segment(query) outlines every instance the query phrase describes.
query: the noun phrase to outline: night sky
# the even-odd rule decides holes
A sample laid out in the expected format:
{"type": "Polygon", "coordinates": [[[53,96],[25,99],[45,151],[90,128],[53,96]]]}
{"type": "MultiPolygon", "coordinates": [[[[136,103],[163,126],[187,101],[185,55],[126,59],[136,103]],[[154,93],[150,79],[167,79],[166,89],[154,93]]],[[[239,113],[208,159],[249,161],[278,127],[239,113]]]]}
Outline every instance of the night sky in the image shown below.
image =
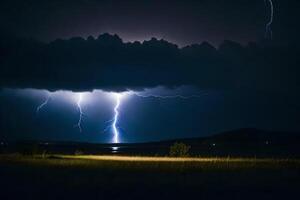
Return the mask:
{"type": "MultiPolygon", "coordinates": [[[[246,43],[263,39],[265,25],[269,19],[270,10],[264,0],[174,0],[170,1],[162,0],[134,0],[130,1],[118,0],[72,0],[50,1],[26,0],[28,1],[16,0],[3,0],[0,4],[0,17],[1,29],[17,36],[32,37],[44,41],[50,41],[60,38],[68,38],[76,36],[86,37],[90,35],[97,37],[99,34],[108,32],[112,34],[117,34],[126,41],[141,41],[155,37],[164,39],[180,45],[184,45],[206,41],[216,45],[220,44],[224,40],[233,40],[242,43],[246,43]]],[[[293,42],[299,34],[298,26],[299,13],[297,9],[299,8],[299,1],[295,0],[283,1],[285,0],[274,0],[274,7],[275,13],[272,27],[274,31],[274,39],[283,42],[293,42]]]]}
{"type": "Polygon", "coordinates": [[[278,131],[300,131],[300,89],[298,59],[299,48],[298,35],[299,1],[274,0],[274,20],[272,24],[273,38],[265,37],[265,26],[270,18],[270,6],[263,0],[240,0],[130,1],[83,0],[41,1],[30,0],[26,1],[0,1],[0,123],[1,127],[0,140],[44,140],[96,142],[112,142],[113,132],[110,126],[115,114],[116,94],[122,94],[119,109],[118,129],[121,142],[143,142],[177,138],[201,137],[241,128],[254,128],[278,131]],[[80,112],[78,102],[82,110],[82,132],[77,126],[80,112]],[[49,100],[37,113],[37,107],[49,100]]]}

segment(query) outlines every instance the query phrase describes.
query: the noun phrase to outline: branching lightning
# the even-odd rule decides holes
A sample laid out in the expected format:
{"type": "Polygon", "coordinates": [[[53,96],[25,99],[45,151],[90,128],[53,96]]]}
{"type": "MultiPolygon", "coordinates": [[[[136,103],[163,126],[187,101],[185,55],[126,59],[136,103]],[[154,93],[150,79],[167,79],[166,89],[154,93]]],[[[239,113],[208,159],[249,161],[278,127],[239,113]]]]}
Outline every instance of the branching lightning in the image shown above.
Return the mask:
{"type": "MultiPolygon", "coordinates": [[[[79,112],[79,118],[76,125],[74,126],[77,127],[78,127],[80,132],[82,132],[82,126],[81,126],[84,114],[82,110],[81,104],[82,104],[83,97],[84,93],[77,93],[75,94],[76,100],[76,105],[79,112]]],[[[57,93],[47,93],[49,94],[47,98],[46,98],[44,102],[43,102],[38,106],[36,110],[37,114],[47,105],[52,98],[52,95],[57,95],[57,93]]]]}
{"type": "Polygon", "coordinates": [[[48,95],[48,96],[44,102],[37,107],[36,111],[37,115],[43,107],[46,106],[51,98],[51,95],[48,95]]]}
{"type": "MultiPolygon", "coordinates": [[[[118,127],[119,121],[119,111],[122,100],[122,98],[126,97],[128,95],[136,95],[137,97],[146,98],[153,98],[164,99],[177,98],[187,100],[193,98],[199,98],[206,94],[206,93],[194,95],[183,95],[179,94],[171,95],[159,95],[155,94],[130,91],[122,93],[111,93],[113,94],[113,98],[115,102],[113,109],[114,115],[112,119],[106,122],[110,124],[108,127],[106,127],[104,131],[107,131],[109,127],[112,132],[113,136],[112,141],[114,143],[119,143],[120,141],[120,128],[118,127]]],[[[79,131],[82,132],[82,125],[84,114],[82,107],[82,105],[84,98],[84,93],[75,93],[75,96],[72,95],[71,97],[75,97],[76,106],[78,110],[79,114],[79,117],[77,122],[74,127],[78,127],[79,131]]],[[[49,94],[46,100],[39,105],[36,110],[37,113],[47,105],[52,97],[52,94],[49,94]]]]}
{"type": "Polygon", "coordinates": [[[161,95],[148,93],[144,94],[140,92],[131,92],[134,94],[139,97],[146,98],[155,97],[153,98],[166,99],[173,99],[177,98],[186,100],[194,98],[200,98],[206,95],[208,95],[209,94],[205,91],[202,92],[202,93],[187,95],[180,94],[168,95],[161,95]]]}
{"type": "Polygon", "coordinates": [[[145,98],[153,97],[156,98],[164,99],[177,98],[184,99],[199,98],[202,96],[204,95],[191,95],[187,96],[181,95],[152,95],[154,94],[147,95],[143,95],[136,93],[135,93],[137,96],[145,98]]]}
{"type": "Polygon", "coordinates": [[[266,25],[265,37],[267,38],[269,35],[271,40],[273,38],[273,34],[271,26],[273,22],[274,16],[274,8],[273,1],[271,0],[265,0],[265,2],[269,2],[270,8],[270,18],[267,24],[266,25]]]}
{"type": "Polygon", "coordinates": [[[76,102],[79,113],[79,117],[78,121],[76,125],[76,127],[78,127],[80,132],[82,132],[82,128],[81,126],[83,114],[81,106],[82,98],[83,98],[83,94],[81,93],[79,93],[77,102],[76,102]]]}

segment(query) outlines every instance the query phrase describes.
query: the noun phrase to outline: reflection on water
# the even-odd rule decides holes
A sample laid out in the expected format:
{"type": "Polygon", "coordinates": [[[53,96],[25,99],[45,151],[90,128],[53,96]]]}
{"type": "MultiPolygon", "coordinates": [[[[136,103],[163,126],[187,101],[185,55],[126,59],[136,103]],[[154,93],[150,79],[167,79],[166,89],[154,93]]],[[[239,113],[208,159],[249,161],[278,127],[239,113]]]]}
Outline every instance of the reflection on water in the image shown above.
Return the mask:
{"type": "Polygon", "coordinates": [[[117,146],[110,148],[113,150],[110,152],[114,153],[118,153],[119,147],[115,147],[117,146]]]}

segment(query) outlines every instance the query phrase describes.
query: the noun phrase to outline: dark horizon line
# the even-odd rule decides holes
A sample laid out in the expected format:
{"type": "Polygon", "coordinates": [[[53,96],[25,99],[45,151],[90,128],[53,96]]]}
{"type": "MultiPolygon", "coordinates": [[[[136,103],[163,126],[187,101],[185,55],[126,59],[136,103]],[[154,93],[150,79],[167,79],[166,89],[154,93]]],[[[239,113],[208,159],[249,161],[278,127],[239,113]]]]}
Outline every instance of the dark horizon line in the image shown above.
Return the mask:
{"type": "Polygon", "coordinates": [[[122,142],[118,143],[106,142],[92,142],[76,140],[49,140],[27,139],[15,139],[7,140],[1,139],[0,142],[3,142],[7,144],[10,143],[43,143],[42,145],[47,145],[44,143],[48,143],[51,145],[50,143],[56,144],[81,144],[102,145],[117,145],[115,146],[122,145],[144,144],[157,143],[178,142],[180,142],[190,140],[208,139],[228,134],[229,133],[237,133],[237,135],[241,135],[241,133],[246,132],[264,133],[265,134],[270,133],[274,135],[282,133],[287,133],[287,137],[288,136],[298,135],[299,132],[295,131],[273,130],[264,129],[256,128],[251,128],[247,127],[249,128],[244,128],[232,129],[224,131],[217,132],[213,134],[209,135],[199,136],[190,137],[172,138],[163,139],[157,140],[153,140],[137,142],[122,142]]]}
{"type": "Polygon", "coordinates": [[[133,41],[124,41],[124,39],[116,33],[113,33],[105,32],[103,33],[102,33],[97,36],[90,35],[85,37],[83,36],[73,36],[66,38],[57,38],[53,40],[45,41],[29,36],[19,36],[6,34],[4,33],[5,36],[17,40],[26,40],[33,41],[47,45],[58,41],[68,41],[72,40],[81,39],[85,41],[93,41],[98,40],[105,36],[114,37],[117,39],[120,39],[123,44],[134,44],[136,43],[143,44],[146,42],[154,41],[165,42],[171,45],[175,45],[178,49],[182,49],[193,46],[207,44],[213,47],[218,50],[222,44],[223,44],[228,41],[231,42],[238,44],[243,47],[246,47],[251,44],[271,44],[276,45],[274,44],[285,45],[290,45],[287,43],[281,43],[273,39],[269,39],[264,37],[259,40],[255,41],[251,41],[245,42],[242,43],[234,40],[226,39],[223,40],[217,45],[205,40],[200,43],[193,43],[185,45],[180,45],[177,43],[168,40],[163,38],[158,38],[154,36],[149,38],[142,41],[137,40],[133,41]]]}

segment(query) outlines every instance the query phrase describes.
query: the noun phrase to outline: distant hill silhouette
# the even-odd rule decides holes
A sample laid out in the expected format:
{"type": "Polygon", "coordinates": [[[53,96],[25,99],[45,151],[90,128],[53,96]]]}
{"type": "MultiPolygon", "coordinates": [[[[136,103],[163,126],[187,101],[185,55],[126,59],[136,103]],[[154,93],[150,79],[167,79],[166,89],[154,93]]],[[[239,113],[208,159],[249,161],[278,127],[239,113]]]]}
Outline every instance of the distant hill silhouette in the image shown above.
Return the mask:
{"type": "Polygon", "coordinates": [[[281,157],[300,158],[300,133],[266,131],[255,129],[240,129],[217,134],[209,137],[195,138],[177,139],[162,141],[142,143],[101,144],[73,142],[47,141],[23,141],[4,143],[1,146],[1,152],[22,152],[26,154],[33,152],[31,151],[40,152],[57,153],[72,154],[78,150],[79,150],[87,154],[106,154],[115,153],[129,155],[167,155],[169,151],[169,147],[176,142],[182,142],[191,146],[191,154],[199,156],[219,156],[268,157],[281,157]],[[113,147],[118,147],[116,151],[113,147]]]}
{"type": "Polygon", "coordinates": [[[266,142],[270,143],[273,142],[280,143],[287,142],[291,143],[295,142],[300,139],[300,134],[289,132],[282,132],[266,131],[257,129],[253,129],[249,128],[247,129],[242,129],[226,132],[212,136],[210,139],[211,140],[227,143],[244,142],[251,142],[255,143],[262,142],[266,142]]]}

